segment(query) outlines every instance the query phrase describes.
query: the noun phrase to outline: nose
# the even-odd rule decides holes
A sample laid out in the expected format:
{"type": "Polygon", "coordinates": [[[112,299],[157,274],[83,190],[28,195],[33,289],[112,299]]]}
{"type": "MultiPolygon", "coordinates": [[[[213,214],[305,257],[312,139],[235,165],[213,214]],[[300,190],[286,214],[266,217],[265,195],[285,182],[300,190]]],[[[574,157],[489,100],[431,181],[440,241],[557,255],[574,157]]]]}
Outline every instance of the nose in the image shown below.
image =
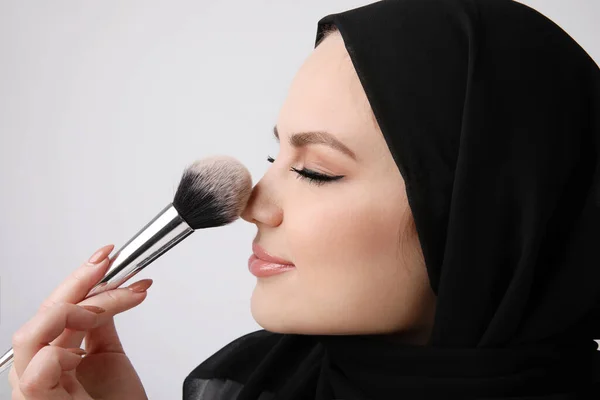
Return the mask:
{"type": "Polygon", "coordinates": [[[254,186],[246,206],[240,217],[248,222],[256,224],[262,224],[275,227],[281,224],[283,217],[283,213],[281,207],[276,203],[274,191],[263,178],[254,186]]]}

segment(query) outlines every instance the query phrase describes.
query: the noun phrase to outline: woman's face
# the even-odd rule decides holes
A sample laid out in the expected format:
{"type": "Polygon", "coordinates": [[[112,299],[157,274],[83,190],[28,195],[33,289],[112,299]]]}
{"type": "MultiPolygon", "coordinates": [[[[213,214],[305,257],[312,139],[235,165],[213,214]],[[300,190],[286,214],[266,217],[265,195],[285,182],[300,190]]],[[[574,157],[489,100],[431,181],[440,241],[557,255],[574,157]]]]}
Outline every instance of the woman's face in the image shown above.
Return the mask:
{"type": "Polygon", "coordinates": [[[251,312],[257,323],[267,330],[280,333],[315,334],[390,334],[408,343],[425,343],[429,335],[435,310],[435,295],[431,290],[407,200],[404,182],[373,116],[367,99],[339,34],[333,32],[308,57],[293,80],[277,121],[280,150],[271,167],[255,187],[242,217],[259,227],[255,241],[272,255],[291,261],[296,266],[292,270],[272,276],[258,278],[251,300],[251,312]],[[300,140],[300,146],[290,144],[291,135],[307,132],[324,132],[345,145],[356,157],[324,144],[315,144],[300,140]],[[330,182],[312,182],[291,171],[292,167],[298,170],[307,169],[323,175],[344,177],[330,182]]]}

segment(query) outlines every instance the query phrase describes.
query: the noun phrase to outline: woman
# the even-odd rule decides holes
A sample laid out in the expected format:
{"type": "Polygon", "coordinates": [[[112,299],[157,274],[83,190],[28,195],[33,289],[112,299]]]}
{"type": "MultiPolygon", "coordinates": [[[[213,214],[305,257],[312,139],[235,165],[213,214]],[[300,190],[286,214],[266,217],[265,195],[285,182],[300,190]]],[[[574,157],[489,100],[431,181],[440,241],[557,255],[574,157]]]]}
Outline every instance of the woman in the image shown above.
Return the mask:
{"type": "MultiPolygon", "coordinates": [[[[236,339],[194,369],[184,381],[183,399],[530,399],[592,399],[600,396],[600,362],[595,339],[600,338],[600,256],[596,250],[600,237],[600,72],[596,64],[564,31],[536,11],[510,0],[389,0],[328,16],[319,21],[316,47],[294,79],[275,128],[282,150],[254,190],[242,217],[258,227],[254,250],[259,254],[265,249],[295,266],[273,275],[259,277],[251,302],[252,315],[264,329],[236,339]]],[[[142,302],[142,297],[127,296],[127,288],[114,291],[122,299],[112,304],[101,295],[79,303],[107,307],[99,318],[74,305],[102,272],[82,269],[80,282],[68,281],[50,299],[68,304],[39,314],[15,336],[15,365],[11,382],[22,398],[118,398],[145,398],[144,392],[117,339],[111,317],[142,302]],[[64,348],[80,344],[63,332],[51,346],[32,345],[51,338],[35,336],[33,327],[51,327],[55,337],[66,327],[89,329],[88,356],[81,363],[64,348]],[[128,378],[100,386],[93,376],[99,366],[93,362],[107,346],[121,358],[107,359],[128,378]],[[63,375],[52,359],[61,361],[63,375]]],[[[111,247],[101,249],[100,259],[110,253],[111,247]]]]}

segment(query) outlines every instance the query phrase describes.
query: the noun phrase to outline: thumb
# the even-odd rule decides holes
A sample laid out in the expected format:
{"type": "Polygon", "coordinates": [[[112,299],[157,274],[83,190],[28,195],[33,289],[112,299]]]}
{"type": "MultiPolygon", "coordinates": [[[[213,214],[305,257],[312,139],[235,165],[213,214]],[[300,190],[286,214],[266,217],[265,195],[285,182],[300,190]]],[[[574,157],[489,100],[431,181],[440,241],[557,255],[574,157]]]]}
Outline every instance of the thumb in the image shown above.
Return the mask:
{"type": "MultiPolygon", "coordinates": [[[[116,328],[114,314],[104,321],[98,326],[89,330],[85,335],[85,350],[90,354],[106,352],[119,353],[125,354],[116,328]]],[[[136,307],[144,301],[147,296],[147,292],[145,291],[140,293],[136,293],[128,302],[123,302],[119,313],[129,310],[136,307]]],[[[126,288],[120,292],[126,292],[126,288]]]]}
{"type": "Polygon", "coordinates": [[[92,328],[86,331],[78,331],[65,329],[57,339],[51,344],[67,348],[74,347],[80,347],[85,336],[86,340],[86,352],[91,340],[92,341],[100,342],[101,338],[99,336],[105,332],[112,340],[120,345],[120,341],[117,334],[113,319],[115,315],[125,312],[137,306],[144,301],[147,296],[146,290],[139,292],[135,292],[129,289],[134,285],[141,286],[146,289],[151,285],[152,279],[144,279],[133,284],[126,288],[119,288],[99,293],[78,303],[79,306],[88,305],[104,308],[106,311],[98,315],[98,323],[92,328]],[[107,331],[101,330],[106,323],[110,325],[107,331]],[[96,330],[96,334],[89,334],[96,330]]]}
{"type": "Polygon", "coordinates": [[[85,349],[89,355],[90,354],[107,352],[116,353],[124,353],[124,350],[116,329],[114,318],[113,316],[111,319],[104,324],[87,332],[85,339],[85,349]]]}

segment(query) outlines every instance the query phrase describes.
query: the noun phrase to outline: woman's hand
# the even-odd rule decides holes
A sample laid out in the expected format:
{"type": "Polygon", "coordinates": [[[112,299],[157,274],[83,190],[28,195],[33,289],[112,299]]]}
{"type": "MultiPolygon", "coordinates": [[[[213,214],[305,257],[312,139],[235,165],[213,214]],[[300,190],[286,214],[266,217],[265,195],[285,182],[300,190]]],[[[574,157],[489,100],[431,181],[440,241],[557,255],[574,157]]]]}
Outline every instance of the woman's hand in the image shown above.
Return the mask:
{"type": "Polygon", "coordinates": [[[146,290],[152,283],[151,279],[140,280],[127,288],[119,288],[100,293],[87,299],[83,300],[95,284],[100,281],[107,271],[109,264],[108,256],[113,249],[113,244],[103,247],[59,285],[43,303],[35,316],[22,326],[13,336],[14,363],[9,372],[9,381],[13,390],[12,400],[87,400],[98,399],[109,400],[126,399],[130,400],[147,399],[142,383],[123,349],[114,324],[114,315],[128,310],[140,304],[146,297],[146,290]],[[85,337],[85,354],[84,358],[76,353],[85,337]],[[137,293],[131,289],[141,290],[137,293]],[[83,306],[93,306],[87,309],[83,306]]]}

